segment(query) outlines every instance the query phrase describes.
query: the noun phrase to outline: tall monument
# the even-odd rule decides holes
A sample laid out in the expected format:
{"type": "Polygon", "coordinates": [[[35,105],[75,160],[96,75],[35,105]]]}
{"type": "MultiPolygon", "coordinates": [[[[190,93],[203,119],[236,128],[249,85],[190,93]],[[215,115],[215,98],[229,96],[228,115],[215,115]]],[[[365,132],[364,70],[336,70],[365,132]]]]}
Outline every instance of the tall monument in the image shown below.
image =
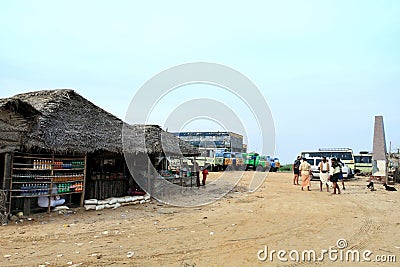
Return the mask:
{"type": "Polygon", "coordinates": [[[384,129],[383,116],[375,116],[374,134],[373,145],[373,154],[372,161],[373,167],[372,172],[372,176],[371,178],[379,181],[386,182],[387,172],[387,153],[386,144],[385,133],[384,129]]]}

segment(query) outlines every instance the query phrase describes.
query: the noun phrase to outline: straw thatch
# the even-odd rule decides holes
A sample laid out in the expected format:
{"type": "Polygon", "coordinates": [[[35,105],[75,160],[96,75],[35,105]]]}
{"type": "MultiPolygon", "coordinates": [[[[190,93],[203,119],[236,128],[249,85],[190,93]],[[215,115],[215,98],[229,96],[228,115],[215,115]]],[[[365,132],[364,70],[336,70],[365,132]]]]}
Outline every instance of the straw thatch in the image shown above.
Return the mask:
{"type": "Polygon", "coordinates": [[[123,139],[122,135],[123,121],[87,100],[71,89],[60,89],[58,90],[48,90],[19,94],[10,98],[0,99],[0,152],[19,150],[48,150],[57,153],[88,153],[102,150],[117,153],[125,152],[154,154],[163,152],[170,153],[176,153],[176,147],[179,146],[183,154],[190,155],[199,153],[195,148],[164,131],[158,125],[125,125],[128,130],[124,132],[127,145],[124,149],[122,143],[123,139]]]}

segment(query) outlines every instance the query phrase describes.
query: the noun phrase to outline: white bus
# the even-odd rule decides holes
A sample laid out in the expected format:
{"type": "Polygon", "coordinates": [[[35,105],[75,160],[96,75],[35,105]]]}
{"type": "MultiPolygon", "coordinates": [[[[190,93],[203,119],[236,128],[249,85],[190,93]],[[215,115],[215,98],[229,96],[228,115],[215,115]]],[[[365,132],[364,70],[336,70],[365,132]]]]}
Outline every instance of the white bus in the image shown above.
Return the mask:
{"type": "Polygon", "coordinates": [[[323,157],[330,158],[335,158],[340,159],[340,161],[344,163],[348,166],[349,170],[350,178],[354,173],[354,171],[355,161],[352,149],[348,148],[320,148],[319,150],[315,151],[303,151],[301,154],[302,157],[307,158],[319,158],[323,157]]]}

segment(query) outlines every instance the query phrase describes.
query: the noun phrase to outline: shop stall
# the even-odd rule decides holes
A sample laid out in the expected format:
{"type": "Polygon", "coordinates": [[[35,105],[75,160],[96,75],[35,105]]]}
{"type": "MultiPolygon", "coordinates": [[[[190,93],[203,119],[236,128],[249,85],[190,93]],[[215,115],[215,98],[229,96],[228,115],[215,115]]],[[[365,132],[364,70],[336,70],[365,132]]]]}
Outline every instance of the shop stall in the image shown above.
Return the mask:
{"type": "Polygon", "coordinates": [[[197,155],[198,150],[155,125],[128,125],[131,130],[128,134],[129,146],[123,142],[123,127],[127,126],[123,121],[97,106],[74,91],[69,89],[39,91],[21,94],[8,98],[0,99],[0,176],[0,195],[4,195],[5,200],[0,203],[1,214],[22,211],[26,214],[38,206],[39,198],[49,198],[47,210],[52,206],[50,200],[63,197],[67,205],[82,206],[84,199],[94,198],[99,199],[141,194],[145,191],[150,193],[152,185],[149,181],[144,187],[136,182],[135,174],[146,178],[150,176],[152,168],[148,166],[140,166],[141,162],[127,163],[126,155],[140,155],[150,159],[149,165],[157,166],[156,158],[166,154],[181,155],[197,155]],[[138,168],[138,175],[134,172],[138,168]],[[180,148],[178,154],[176,147],[180,148]],[[133,165],[133,169],[127,167],[133,165]]]}

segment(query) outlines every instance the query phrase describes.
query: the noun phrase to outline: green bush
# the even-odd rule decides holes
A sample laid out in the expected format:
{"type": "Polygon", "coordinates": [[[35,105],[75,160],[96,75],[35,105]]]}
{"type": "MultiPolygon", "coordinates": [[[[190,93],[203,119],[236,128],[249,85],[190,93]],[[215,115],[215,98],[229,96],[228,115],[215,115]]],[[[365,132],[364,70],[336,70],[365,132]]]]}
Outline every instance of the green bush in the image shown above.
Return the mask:
{"type": "Polygon", "coordinates": [[[292,171],[292,164],[286,164],[288,165],[283,165],[278,169],[281,171],[292,171]]]}

